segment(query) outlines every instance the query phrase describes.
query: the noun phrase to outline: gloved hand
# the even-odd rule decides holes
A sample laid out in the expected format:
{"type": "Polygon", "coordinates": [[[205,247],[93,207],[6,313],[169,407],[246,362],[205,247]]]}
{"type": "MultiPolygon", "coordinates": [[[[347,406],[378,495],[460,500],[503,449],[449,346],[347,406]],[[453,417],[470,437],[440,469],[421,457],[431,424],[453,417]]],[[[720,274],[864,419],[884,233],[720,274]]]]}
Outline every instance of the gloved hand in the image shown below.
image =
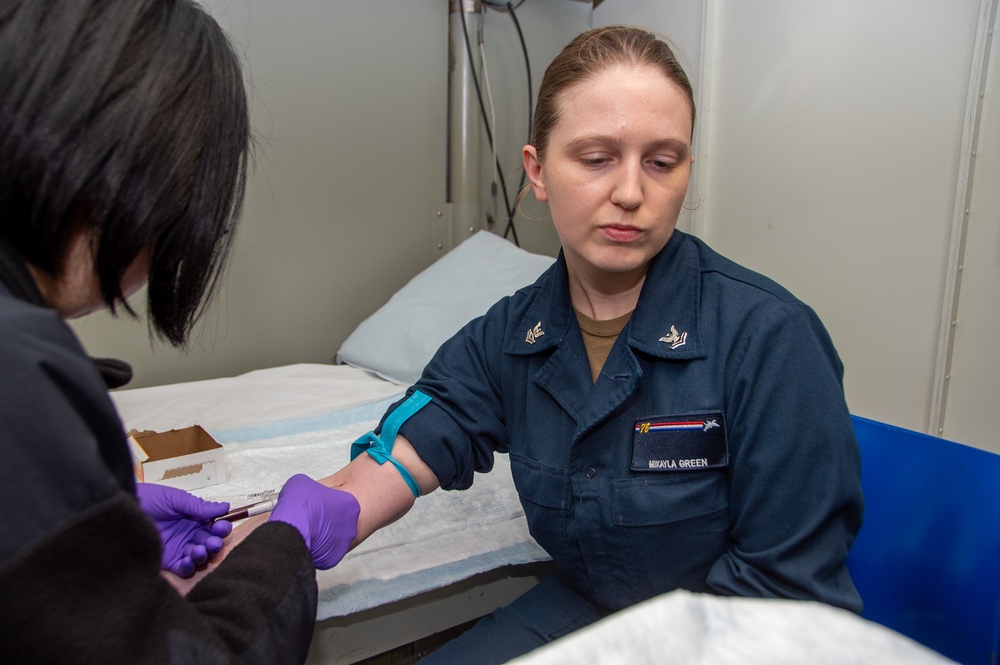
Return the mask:
{"type": "Polygon", "coordinates": [[[136,493],[141,509],[155,522],[162,542],[162,568],[183,577],[190,577],[198,566],[206,562],[209,554],[217,552],[222,548],[223,540],[232,530],[232,524],[224,519],[211,523],[210,519],[224,515],[229,511],[229,503],[206,501],[183,490],[163,485],[148,483],[136,483],[136,493]]]}
{"type": "Polygon", "coordinates": [[[325,570],[334,567],[345,555],[356,536],[360,506],[352,494],[327,487],[303,474],[296,474],[289,479],[282,488],[276,505],[268,521],[283,521],[296,527],[303,536],[312,554],[315,566],[319,569],[325,570]]]}

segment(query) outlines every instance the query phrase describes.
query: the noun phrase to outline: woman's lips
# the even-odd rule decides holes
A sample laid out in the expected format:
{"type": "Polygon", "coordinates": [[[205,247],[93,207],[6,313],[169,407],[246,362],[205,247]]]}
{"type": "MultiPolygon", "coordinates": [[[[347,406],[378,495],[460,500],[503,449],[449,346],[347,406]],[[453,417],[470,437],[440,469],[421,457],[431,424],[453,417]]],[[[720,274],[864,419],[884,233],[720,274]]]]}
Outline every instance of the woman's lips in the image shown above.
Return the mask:
{"type": "Polygon", "coordinates": [[[640,229],[628,226],[618,226],[613,225],[601,227],[601,230],[608,239],[617,242],[631,242],[638,238],[642,233],[640,229]]]}

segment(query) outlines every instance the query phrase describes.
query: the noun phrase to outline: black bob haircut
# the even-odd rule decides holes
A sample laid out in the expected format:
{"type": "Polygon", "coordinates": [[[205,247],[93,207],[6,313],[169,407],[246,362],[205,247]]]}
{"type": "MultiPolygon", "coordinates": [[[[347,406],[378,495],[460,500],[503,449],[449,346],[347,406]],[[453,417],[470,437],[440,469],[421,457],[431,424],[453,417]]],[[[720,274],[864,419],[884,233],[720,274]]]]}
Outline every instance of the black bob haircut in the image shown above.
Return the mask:
{"type": "Polygon", "coordinates": [[[145,248],[153,247],[148,286],[150,328],[174,345],[182,346],[219,284],[243,202],[251,137],[247,98],[239,59],[220,26],[191,0],[0,0],[0,236],[19,250],[33,267],[58,278],[72,235],[83,229],[91,240],[102,297],[113,312],[118,303],[134,315],[122,296],[121,281],[126,270],[145,248]]]}

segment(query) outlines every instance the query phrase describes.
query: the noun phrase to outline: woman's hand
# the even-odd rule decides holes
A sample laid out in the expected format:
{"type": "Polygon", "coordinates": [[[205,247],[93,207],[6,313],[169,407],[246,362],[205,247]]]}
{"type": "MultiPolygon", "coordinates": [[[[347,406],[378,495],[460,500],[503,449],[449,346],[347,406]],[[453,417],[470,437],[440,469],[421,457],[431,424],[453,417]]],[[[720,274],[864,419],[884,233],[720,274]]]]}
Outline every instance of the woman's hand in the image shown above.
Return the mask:
{"type": "Polygon", "coordinates": [[[154,522],[159,532],[162,545],[162,569],[182,577],[190,577],[200,565],[204,564],[210,555],[222,550],[223,540],[232,530],[232,524],[224,520],[211,521],[229,512],[229,503],[206,501],[183,490],[168,486],[148,483],[137,483],[136,494],[140,507],[154,522]]]}
{"type": "Polygon", "coordinates": [[[270,516],[270,521],[283,521],[295,527],[302,535],[312,555],[315,567],[324,570],[334,567],[348,551],[357,536],[360,505],[352,494],[325,486],[303,474],[296,474],[287,481],[281,490],[277,504],[270,516]]]}
{"type": "Polygon", "coordinates": [[[266,514],[249,518],[235,525],[230,536],[223,543],[221,549],[210,555],[206,563],[196,571],[194,575],[184,578],[165,570],[160,574],[177,590],[180,595],[184,596],[199,582],[216,568],[235,547],[239,544],[258,526],[266,522],[268,518],[266,514]]]}

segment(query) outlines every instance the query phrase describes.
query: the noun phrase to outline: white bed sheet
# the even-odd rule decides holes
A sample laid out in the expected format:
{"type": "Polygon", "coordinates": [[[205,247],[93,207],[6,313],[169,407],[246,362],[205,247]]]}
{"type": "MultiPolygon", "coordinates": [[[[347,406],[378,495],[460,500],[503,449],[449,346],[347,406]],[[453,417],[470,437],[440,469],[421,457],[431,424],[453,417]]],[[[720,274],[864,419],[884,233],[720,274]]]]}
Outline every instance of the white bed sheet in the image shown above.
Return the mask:
{"type": "Polygon", "coordinates": [[[953,662],[903,635],[844,610],[815,602],[787,600],[721,597],[678,590],[634,606],[513,661],[508,665],[798,665],[802,663],[821,665],[945,665],[953,662]]]}
{"type": "MultiPolygon", "coordinates": [[[[321,478],[348,463],[351,442],[376,426],[386,407],[402,395],[401,387],[363,370],[344,365],[300,364],[256,371],[234,377],[114,392],[112,396],[127,429],[162,431],[199,424],[224,446],[228,482],[194,492],[206,498],[230,499],[243,494],[279,488],[290,475],[301,472],[321,478]]],[[[372,535],[333,569],[317,574],[320,590],[317,620],[348,615],[417,595],[498,567],[549,560],[547,554],[530,538],[505,455],[497,455],[494,471],[477,477],[472,489],[462,492],[437,491],[419,499],[407,516],[372,535]]]]}

